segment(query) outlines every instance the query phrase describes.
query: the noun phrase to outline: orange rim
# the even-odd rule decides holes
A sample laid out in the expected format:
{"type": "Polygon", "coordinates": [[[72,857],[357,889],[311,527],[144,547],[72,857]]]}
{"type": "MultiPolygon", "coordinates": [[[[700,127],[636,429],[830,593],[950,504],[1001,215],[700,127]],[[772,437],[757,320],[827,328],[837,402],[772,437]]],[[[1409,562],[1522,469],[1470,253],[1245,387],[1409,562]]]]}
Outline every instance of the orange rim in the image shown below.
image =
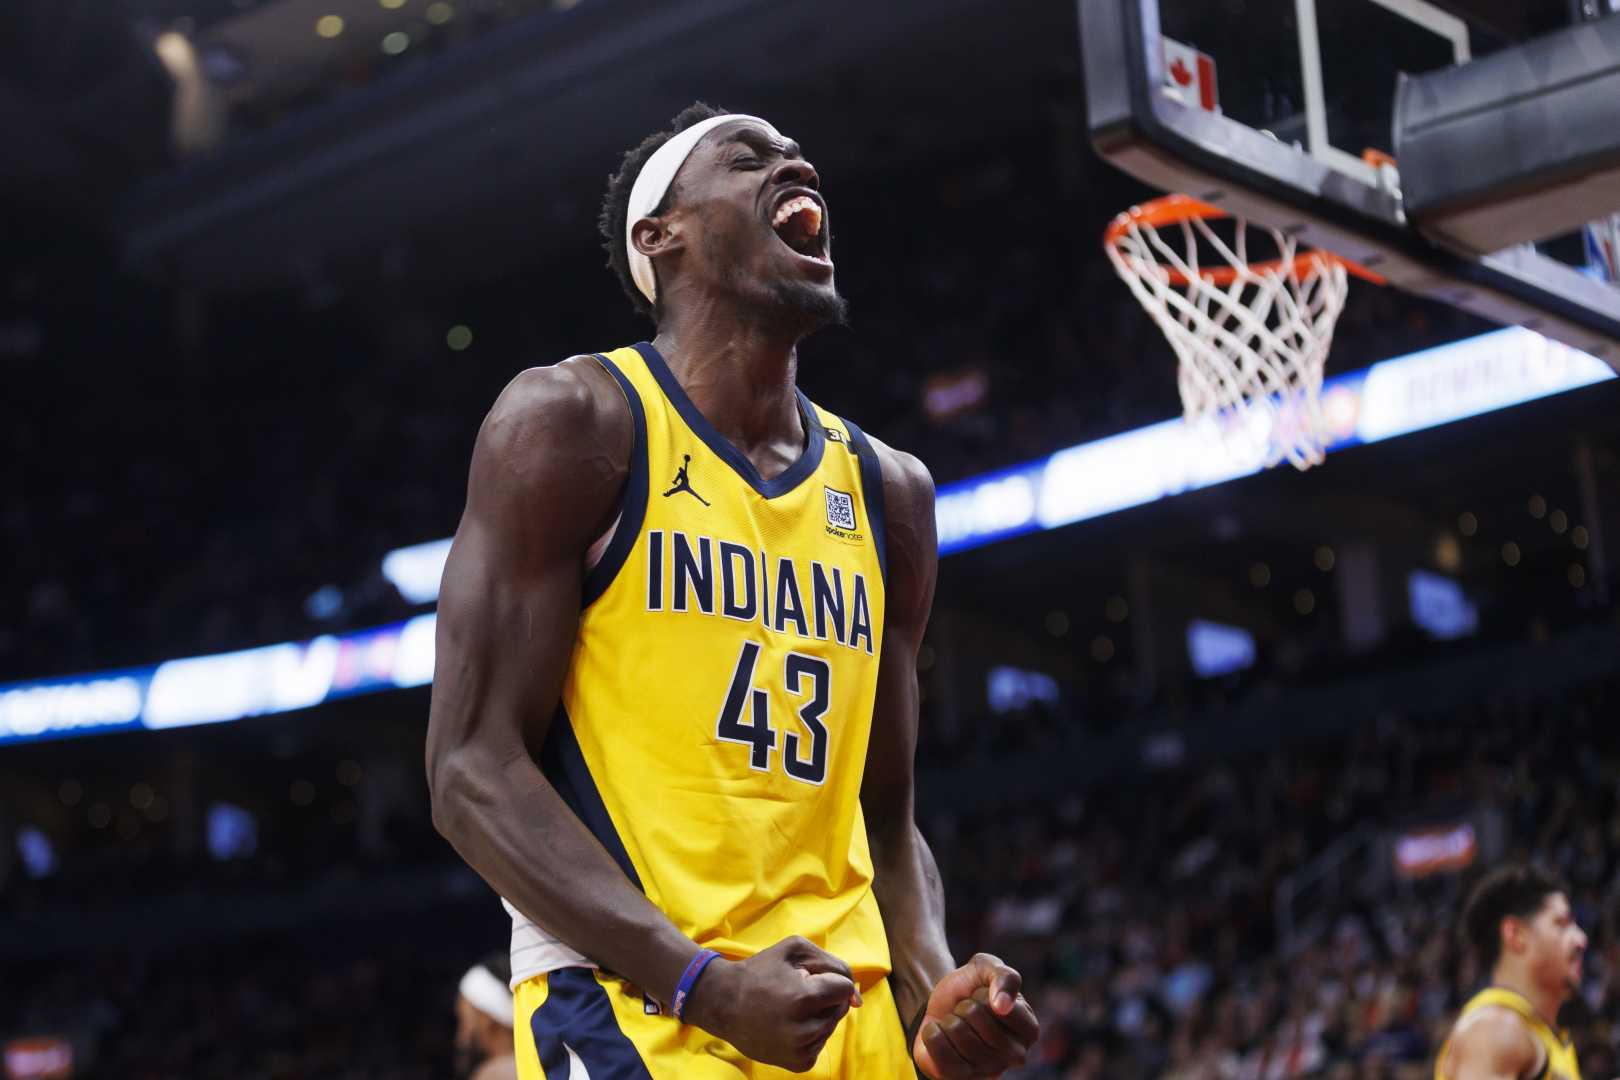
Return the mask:
{"type": "MultiPolygon", "coordinates": [[[[1156,229],[1197,219],[1213,220],[1231,216],[1227,211],[1185,195],[1171,194],[1131,208],[1117,215],[1105,229],[1104,243],[1113,249],[1133,225],[1145,225],[1156,229]]],[[[1349,273],[1380,286],[1387,285],[1386,279],[1356,262],[1327,251],[1318,249],[1294,256],[1292,263],[1293,274],[1303,277],[1308,271],[1312,260],[1319,257],[1344,266],[1349,273]]],[[[1220,268],[1200,269],[1199,277],[1218,286],[1228,286],[1238,278],[1240,271],[1235,265],[1220,268]]],[[[1247,264],[1251,273],[1261,273],[1282,268],[1285,260],[1275,259],[1247,264]]],[[[1183,287],[1189,284],[1188,276],[1176,269],[1164,267],[1172,284],[1183,287]]]]}
{"type": "Polygon", "coordinates": [[[1387,164],[1392,167],[1397,167],[1396,159],[1392,155],[1374,148],[1364,148],[1361,155],[1363,162],[1375,169],[1387,164]]]}

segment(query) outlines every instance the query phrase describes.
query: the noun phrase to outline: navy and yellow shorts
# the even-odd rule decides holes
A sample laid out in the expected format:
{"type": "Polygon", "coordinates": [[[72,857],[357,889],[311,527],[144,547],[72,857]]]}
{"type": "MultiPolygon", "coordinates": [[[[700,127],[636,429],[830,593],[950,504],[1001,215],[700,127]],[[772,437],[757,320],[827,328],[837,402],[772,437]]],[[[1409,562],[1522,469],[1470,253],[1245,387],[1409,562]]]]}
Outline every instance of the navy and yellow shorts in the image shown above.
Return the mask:
{"type": "Polygon", "coordinates": [[[820,1080],[916,1080],[902,1026],[886,976],[876,976],[860,985],[864,1004],[848,1012],[824,1047],[813,1069],[800,1075],[748,1060],[727,1043],[694,1026],[682,1024],[665,1013],[651,1011],[642,993],[617,977],[582,967],[570,967],[529,978],[515,989],[515,1047],[520,1080],[784,1080],[807,1076],[820,1080]]]}

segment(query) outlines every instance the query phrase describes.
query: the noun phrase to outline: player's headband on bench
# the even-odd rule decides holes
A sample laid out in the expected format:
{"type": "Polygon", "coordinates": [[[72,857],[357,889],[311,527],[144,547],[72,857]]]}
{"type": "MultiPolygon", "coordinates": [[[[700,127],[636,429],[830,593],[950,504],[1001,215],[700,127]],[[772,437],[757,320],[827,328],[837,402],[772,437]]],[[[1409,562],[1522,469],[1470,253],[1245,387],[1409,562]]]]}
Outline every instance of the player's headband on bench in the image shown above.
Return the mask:
{"type": "Polygon", "coordinates": [[[644,165],[634,182],[628,204],[625,240],[629,267],[633,281],[650,302],[656,302],[657,284],[651,260],[636,249],[632,240],[633,229],[637,221],[653,213],[664,197],[677,172],[701,138],[719,125],[738,120],[750,120],[763,126],[773,137],[781,138],[772,124],[759,118],[742,114],[722,114],[697,123],[676,134],[657,149],[644,165]]]}
{"type": "Polygon", "coordinates": [[[459,993],[481,1012],[506,1027],[514,1027],[514,999],[510,988],[502,983],[499,978],[480,963],[472,967],[463,976],[459,985],[459,993]]]}

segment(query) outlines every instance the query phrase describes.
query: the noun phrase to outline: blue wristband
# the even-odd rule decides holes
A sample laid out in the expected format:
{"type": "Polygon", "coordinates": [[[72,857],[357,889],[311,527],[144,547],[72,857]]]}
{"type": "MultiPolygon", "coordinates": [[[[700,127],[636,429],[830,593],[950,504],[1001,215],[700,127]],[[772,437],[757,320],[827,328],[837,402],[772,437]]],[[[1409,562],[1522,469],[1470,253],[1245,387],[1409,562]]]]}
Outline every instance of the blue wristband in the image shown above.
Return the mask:
{"type": "Polygon", "coordinates": [[[710,962],[718,958],[720,954],[713,950],[705,948],[699,951],[689,963],[679,980],[672,1001],[671,1010],[676,1021],[684,1022],[684,1011],[687,999],[693,987],[710,962]]]}

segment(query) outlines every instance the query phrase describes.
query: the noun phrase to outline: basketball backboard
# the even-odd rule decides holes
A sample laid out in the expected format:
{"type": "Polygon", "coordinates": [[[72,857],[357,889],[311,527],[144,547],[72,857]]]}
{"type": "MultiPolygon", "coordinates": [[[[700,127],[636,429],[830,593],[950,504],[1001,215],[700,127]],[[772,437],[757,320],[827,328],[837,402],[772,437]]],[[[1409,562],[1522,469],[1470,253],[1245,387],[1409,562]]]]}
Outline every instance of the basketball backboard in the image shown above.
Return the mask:
{"type": "MultiPolygon", "coordinates": [[[[1403,290],[1449,303],[1501,323],[1523,325],[1597,356],[1620,371],[1620,290],[1576,266],[1585,248],[1577,237],[1572,262],[1553,257],[1547,245],[1522,244],[1479,256],[1433,242],[1411,225],[1403,202],[1393,135],[1398,73],[1420,75],[1519,47],[1523,37],[1568,22],[1579,4],[1509,5],[1486,0],[1256,0],[1078,0],[1090,133],[1098,152],[1123,170],[1167,192],[1182,192],[1360,263],[1403,290]]],[[[1620,211],[1620,189],[1608,209],[1620,211]]]]}

